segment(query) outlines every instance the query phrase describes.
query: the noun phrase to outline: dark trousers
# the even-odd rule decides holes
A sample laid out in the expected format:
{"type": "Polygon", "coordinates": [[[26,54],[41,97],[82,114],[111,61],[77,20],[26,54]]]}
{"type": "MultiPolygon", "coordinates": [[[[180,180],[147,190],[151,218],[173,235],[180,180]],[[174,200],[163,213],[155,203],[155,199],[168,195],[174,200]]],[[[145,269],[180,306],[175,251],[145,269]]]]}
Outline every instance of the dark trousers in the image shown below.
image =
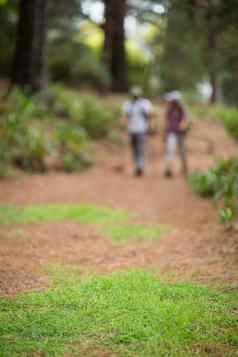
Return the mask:
{"type": "Polygon", "coordinates": [[[140,170],[144,171],[145,157],[145,141],[146,135],[142,133],[137,133],[139,134],[130,134],[130,141],[132,152],[133,159],[135,167],[136,170],[140,169],[140,170]]]}

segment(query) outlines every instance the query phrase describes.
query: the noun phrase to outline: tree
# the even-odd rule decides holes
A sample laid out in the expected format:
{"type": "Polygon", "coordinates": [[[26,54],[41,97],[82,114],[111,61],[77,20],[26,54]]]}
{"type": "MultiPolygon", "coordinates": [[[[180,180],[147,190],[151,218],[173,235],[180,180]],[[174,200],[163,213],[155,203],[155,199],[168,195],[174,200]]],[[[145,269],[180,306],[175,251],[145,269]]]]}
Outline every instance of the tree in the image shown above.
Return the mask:
{"type": "Polygon", "coordinates": [[[78,25],[79,21],[83,19],[84,17],[82,10],[82,0],[50,0],[48,5],[49,21],[49,30],[57,31],[61,37],[71,40],[72,34],[78,31],[78,25]]]}
{"type": "Polygon", "coordinates": [[[16,30],[16,11],[17,13],[16,4],[16,0],[12,0],[11,2],[0,2],[0,21],[1,25],[0,38],[0,76],[5,78],[9,76],[11,69],[12,58],[14,49],[14,44],[12,40],[15,36],[16,30]]]}
{"type": "Polygon", "coordinates": [[[224,79],[226,82],[226,87],[230,87],[231,83],[236,84],[233,78],[237,78],[237,67],[238,59],[235,43],[237,36],[238,9],[236,5],[237,1],[233,0],[226,1],[220,0],[147,0],[147,3],[156,4],[162,4],[165,10],[163,18],[166,25],[163,36],[159,38],[162,49],[162,54],[159,59],[160,68],[160,72],[164,89],[168,89],[175,86],[182,89],[189,88],[193,89],[196,84],[203,79],[209,79],[212,88],[211,103],[216,103],[219,99],[227,97],[227,93],[221,93],[224,88],[224,79]]]}
{"type": "MultiPolygon", "coordinates": [[[[198,27],[197,28],[203,38],[203,44],[202,53],[201,53],[205,63],[212,88],[212,92],[210,100],[212,104],[216,102],[221,98],[223,77],[227,71],[227,33],[230,33],[233,26],[237,28],[238,15],[237,4],[236,0],[222,1],[224,0],[186,0],[189,5],[193,7],[193,11],[197,20],[198,27]]],[[[235,46],[232,50],[234,58],[235,50],[235,46]]],[[[237,52],[236,54],[236,61],[238,61],[237,52]]]]}
{"type": "Polygon", "coordinates": [[[157,21],[159,32],[154,44],[156,52],[156,45],[159,50],[155,53],[160,75],[162,91],[169,91],[176,88],[182,90],[193,90],[201,79],[204,73],[203,63],[201,57],[201,49],[200,42],[195,30],[193,20],[189,14],[188,9],[186,4],[180,0],[173,0],[167,5],[165,15],[162,15],[161,22],[157,21]]]}
{"type": "Polygon", "coordinates": [[[12,75],[11,81],[13,85],[17,85],[26,88],[31,91],[34,92],[41,90],[46,84],[46,49],[47,27],[47,0],[20,0],[19,5],[19,16],[15,51],[12,75]]]}
{"type": "Polygon", "coordinates": [[[105,8],[105,22],[103,27],[105,32],[104,51],[104,60],[107,67],[111,76],[111,86],[113,91],[118,92],[126,92],[128,89],[128,73],[126,53],[125,44],[125,30],[124,26],[125,22],[125,17],[127,13],[127,0],[104,0],[105,8]]]}

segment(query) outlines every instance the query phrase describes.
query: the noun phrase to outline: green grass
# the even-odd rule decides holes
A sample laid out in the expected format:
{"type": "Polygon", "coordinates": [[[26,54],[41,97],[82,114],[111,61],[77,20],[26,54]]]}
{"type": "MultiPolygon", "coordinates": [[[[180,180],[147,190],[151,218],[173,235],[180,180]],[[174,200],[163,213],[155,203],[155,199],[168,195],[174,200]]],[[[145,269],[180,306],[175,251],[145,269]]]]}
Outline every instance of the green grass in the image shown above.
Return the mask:
{"type": "Polygon", "coordinates": [[[42,292],[34,292],[22,295],[14,299],[0,299],[0,357],[33,356],[38,353],[44,356],[60,356],[67,352],[75,351],[77,356],[81,356],[80,349],[85,343],[92,346],[92,351],[99,348],[115,352],[122,356],[194,356],[198,346],[218,346],[226,351],[231,357],[238,346],[238,323],[236,314],[238,293],[227,294],[214,291],[208,288],[186,283],[178,283],[174,284],[161,281],[151,274],[143,272],[125,272],[106,276],[97,276],[84,281],[76,280],[74,284],[64,286],[63,280],[55,289],[42,292]]]}
{"type": "Polygon", "coordinates": [[[134,218],[134,215],[126,211],[90,205],[41,205],[37,206],[28,206],[24,207],[8,206],[0,206],[0,224],[22,224],[37,223],[55,221],[73,220],[85,224],[93,224],[98,226],[101,232],[115,243],[120,244],[124,244],[131,240],[135,240],[156,239],[160,238],[162,234],[168,232],[168,229],[160,225],[154,225],[134,224],[129,222],[134,218]]]}
{"type": "Polygon", "coordinates": [[[170,230],[164,226],[160,225],[155,225],[133,224],[111,224],[105,228],[105,234],[112,239],[114,243],[121,244],[127,243],[130,240],[135,240],[139,241],[144,240],[151,240],[160,239],[161,235],[166,233],[170,230]]]}
{"type": "Polygon", "coordinates": [[[111,223],[115,222],[128,220],[130,216],[127,212],[120,210],[94,206],[92,205],[40,205],[36,206],[28,206],[24,207],[8,206],[0,206],[0,224],[14,224],[12,223],[20,224],[35,223],[48,221],[52,221],[73,220],[78,221],[82,223],[93,224],[98,224],[111,223]]]}
{"type": "Polygon", "coordinates": [[[79,266],[67,265],[61,266],[63,265],[57,264],[50,264],[45,267],[44,267],[43,271],[50,277],[51,284],[54,288],[61,287],[70,287],[75,285],[79,285],[80,282],[81,284],[81,270],[79,266]]]}

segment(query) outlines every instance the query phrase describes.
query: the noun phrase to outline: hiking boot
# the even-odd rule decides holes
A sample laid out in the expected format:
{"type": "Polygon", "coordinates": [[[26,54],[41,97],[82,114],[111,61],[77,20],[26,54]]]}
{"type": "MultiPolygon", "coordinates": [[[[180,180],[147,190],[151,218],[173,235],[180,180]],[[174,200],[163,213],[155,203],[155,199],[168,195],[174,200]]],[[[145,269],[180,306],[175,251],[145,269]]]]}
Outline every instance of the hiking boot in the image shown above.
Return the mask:
{"type": "Polygon", "coordinates": [[[171,178],[173,175],[172,171],[170,169],[166,169],[164,173],[164,176],[167,178],[171,178]]]}
{"type": "Polygon", "coordinates": [[[183,176],[186,178],[188,178],[189,175],[188,170],[187,168],[183,168],[182,171],[183,176]]]}
{"type": "Polygon", "coordinates": [[[135,172],[135,176],[138,177],[144,176],[143,175],[144,173],[142,169],[141,168],[137,168],[135,172]]]}

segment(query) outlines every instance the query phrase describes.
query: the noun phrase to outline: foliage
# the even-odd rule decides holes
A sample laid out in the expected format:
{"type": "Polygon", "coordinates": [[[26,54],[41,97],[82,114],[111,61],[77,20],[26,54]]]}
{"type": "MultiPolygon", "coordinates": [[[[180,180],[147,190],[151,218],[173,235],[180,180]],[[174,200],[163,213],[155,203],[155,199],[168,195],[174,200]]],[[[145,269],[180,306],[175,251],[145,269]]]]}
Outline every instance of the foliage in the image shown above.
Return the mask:
{"type": "Polygon", "coordinates": [[[238,159],[231,159],[229,160],[220,161],[215,167],[210,169],[206,172],[196,172],[191,175],[189,180],[192,187],[194,191],[204,197],[213,197],[216,201],[221,202],[222,206],[220,213],[220,218],[222,223],[232,222],[233,220],[237,219],[238,211],[238,159]]]}
{"type": "Polygon", "coordinates": [[[105,108],[107,107],[95,97],[91,96],[86,96],[81,99],[81,109],[79,121],[80,125],[85,129],[91,138],[95,139],[99,139],[107,136],[112,129],[116,122],[116,119],[118,119],[113,112],[111,112],[109,108],[105,108]]]}
{"type": "Polygon", "coordinates": [[[72,91],[61,86],[55,86],[52,90],[55,96],[54,103],[55,101],[55,105],[54,109],[56,113],[61,113],[66,117],[70,118],[75,123],[85,130],[89,137],[93,139],[100,139],[108,136],[117,123],[119,117],[119,113],[116,107],[112,107],[108,105],[101,100],[95,95],[89,94],[91,95],[79,95],[72,91]]]}
{"type": "Polygon", "coordinates": [[[87,134],[85,130],[74,124],[70,124],[66,122],[61,122],[57,124],[55,132],[55,145],[59,156],[63,164],[63,167],[67,173],[68,172],[80,171],[90,166],[92,163],[91,156],[90,158],[89,142],[87,134]]]}
{"type": "Polygon", "coordinates": [[[238,50],[236,45],[236,41],[238,33],[237,26],[230,24],[229,28],[226,32],[222,39],[224,55],[225,59],[225,65],[222,83],[223,95],[226,103],[237,107],[238,99],[238,85],[237,87],[238,79],[237,62],[238,54],[238,50]]]}
{"type": "Polygon", "coordinates": [[[67,37],[70,41],[70,37],[77,31],[77,22],[83,19],[83,17],[81,0],[67,0],[67,2],[64,0],[51,0],[48,5],[49,17],[49,32],[51,35],[51,31],[55,31],[60,39],[67,37]]]}
{"type": "Polygon", "coordinates": [[[105,90],[109,88],[110,78],[108,73],[104,65],[96,55],[93,50],[86,45],[78,41],[74,41],[67,39],[64,41],[58,41],[51,45],[49,52],[49,66],[52,80],[64,82],[79,87],[89,87],[102,90],[105,90]]]}
{"type": "MultiPolygon", "coordinates": [[[[129,15],[137,17],[141,23],[152,24],[157,29],[153,43],[144,38],[145,51],[141,50],[141,57],[150,52],[149,64],[145,71],[141,62],[128,51],[130,84],[138,83],[148,88],[148,82],[152,76],[161,86],[162,91],[178,88],[187,89],[194,89],[197,83],[206,79],[211,81],[214,76],[219,80],[225,102],[236,106],[238,95],[237,61],[238,53],[236,44],[237,40],[237,21],[238,15],[236,0],[224,1],[160,0],[147,0],[143,2],[130,0],[129,15]],[[171,71],[171,67],[177,69],[171,71]]],[[[48,58],[50,78],[82,86],[92,86],[101,90],[108,89],[111,79],[109,73],[111,69],[105,69],[105,64],[101,61],[103,49],[102,40],[102,34],[106,27],[90,20],[91,13],[85,14],[84,4],[88,5],[91,1],[75,0],[52,0],[49,5],[48,58]],[[90,43],[92,38],[100,38],[96,45],[97,50],[93,51],[90,43]]],[[[14,44],[16,36],[17,8],[17,0],[3,1],[0,7],[1,32],[0,37],[0,71],[3,76],[9,76],[14,44]]],[[[143,26],[131,42],[137,42],[138,34],[143,37],[145,33],[143,26]]],[[[119,40],[113,42],[115,46],[119,40]]],[[[116,61],[119,56],[114,56],[116,61]]]]}
{"type": "Polygon", "coordinates": [[[154,77],[154,70],[150,60],[146,54],[142,51],[140,47],[136,46],[133,42],[129,41],[127,43],[128,71],[129,79],[131,86],[135,85],[140,86],[145,94],[150,95],[151,93],[151,78],[154,77]]]}
{"type": "Polygon", "coordinates": [[[91,142],[96,139],[101,139],[106,137],[112,141],[114,129],[116,129],[120,112],[117,105],[105,104],[95,94],[86,94],[82,95],[77,92],[59,85],[50,87],[48,94],[45,96],[29,96],[18,90],[14,90],[7,99],[0,103],[0,168],[0,176],[7,176],[10,167],[15,166],[27,171],[35,172],[44,171],[50,168],[47,162],[52,162],[52,168],[62,169],[68,172],[80,171],[89,167],[93,162],[93,152],[91,142]],[[55,163],[50,159],[54,159],[55,163]]]}
{"type": "Polygon", "coordinates": [[[159,37],[156,42],[160,42],[162,36],[163,42],[163,49],[158,52],[157,56],[157,60],[159,64],[159,70],[161,79],[162,91],[164,92],[176,89],[194,89],[196,85],[205,73],[201,55],[201,49],[200,42],[197,35],[194,19],[189,16],[186,2],[174,0],[176,1],[172,1],[167,16],[166,27],[163,33],[159,37]]]}
{"type": "Polygon", "coordinates": [[[0,159],[3,172],[1,173],[4,177],[4,169],[11,164],[15,164],[23,169],[33,171],[40,171],[44,170],[44,159],[47,154],[48,150],[43,130],[36,121],[31,119],[37,117],[40,113],[37,108],[35,99],[29,98],[16,89],[11,95],[5,110],[2,114],[0,125],[0,137],[1,155],[0,159]]]}
{"type": "Polygon", "coordinates": [[[139,5],[139,2],[133,2],[135,12],[141,7],[139,17],[142,22],[147,21],[154,24],[157,29],[154,39],[151,43],[150,49],[153,54],[153,74],[158,76],[162,93],[176,88],[183,90],[195,90],[198,83],[202,82],[204,79],[210,81],[217,99],[223,98],[229,104],[236,105],[238,97],[237,64],[238,53],[236,44],[237,34],[237,24],[238,13],[234,0],[228,2],[220,1],[165,0],[159,2],[155,0],[148,0],[139,5]],[[156,15],[156,8],[158,9],[158,13],[156,15]],[[163,11],[159,11],[160,6],[163,11]]]}
{"type": "Polygon", "coordinates": [[[210,105],[205,105],[196,101],[190,101],[186,94],[186,101],[189,105],[189,109],[194,119],[203,119],[208,120],[206,119],[216,120],[220,121],[224,126],[227,132],[236,139],[238,139],[238,108],[221,105],[212,106],[210,105]]]}
{"type": "Polygon", "coordinates": [[[236,139],[238,139],[238,109],[234,108],[232,108],[218,107],[218,109],[216,111],[217,118],[222,121],[227,131],[236,139]]]}
{"type": "Polygon", "coordinates": [[[5,1],[2,0],[2,4],[0,1],[0,19],[2,32],[1,30],[0,35],[0,77],[6,78],[10,73],[13,54],[14,46],[14,41],[11,40],[16,37],[16,21],[17,17],[16,14],[17,4],[17,0],[5,1]]]}
{"type": "Polygon", "coordinates": [[[231,356],[237,346],[237,320],[235,314],[237,295],[217,292],[207,288],[187,283],[180,283],[172,284],[161,281],[151,274],[144,272],[129,272],[113,274],[109,276],[98,276],[81,281],[77,277],[77,271],[74,270],[75,280],[70,273],[71,284],[66,284],[68,273],[63,281],[58,280],[55,289],[25,294],[13,299],[1,298],[0,303],[1,308],[0,319],[0,353],[2,357],[41,354],[48,356],[60,356],[66,353],[83,353],[86,344],[90,350],[96,351],[102,348],[126,356],[153,356],[157,355],[164,356],[203,355],[202,351],[207,344],[219,346],[227,352],[227,356],[231,356]]]}
{"type": "Polygon", "coordinates": [[[192,187],[194,191],[203,197],[211,197],[215,194],[215,190],[217,181],[217,177],[214,171],[210,170],[206,172],[195,172],[191,174],[189,180],[192,187]]]}

